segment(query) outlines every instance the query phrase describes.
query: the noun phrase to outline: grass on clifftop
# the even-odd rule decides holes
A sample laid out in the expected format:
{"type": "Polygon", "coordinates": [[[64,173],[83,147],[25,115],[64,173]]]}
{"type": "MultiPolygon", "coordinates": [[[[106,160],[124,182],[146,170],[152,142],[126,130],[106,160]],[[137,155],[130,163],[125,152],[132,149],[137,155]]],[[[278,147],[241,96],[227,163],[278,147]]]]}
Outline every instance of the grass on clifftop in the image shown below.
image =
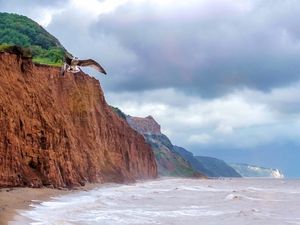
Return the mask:
{"type": "Polygon", "coordinates": [[[63,64],[64,56],[65,51],[60,48],[55,47],[48,49],[42,49],[41,47],[37,46],[31,46],[30,49],[32,53],[33,61],[33,62],[55,66],[60,66],[63,64]]]}
{"type": "Polygon", "coordinates": [[[50,59],[44,58],[33,58],[32,62],[33,61],[35,63],[46,65],[60,67],[63,65],[63,62],[52,62],[48,60],[50,59]]]}
{"type": "Polygon", "coordinates": [[[0,44],[0,52],[13,52],[16,48],[20,49],[22,56],[30,58],[32,58],[32,61],[36,63],[48,65],[53,66],[62,66],[63,63],[64,51],[58,48],[52,48],[48,50],[43,49],[38,46],[33,46],[26,48],[15,45],[5,44],[0,44]]]}
{"type": "Polygon", "coordinates": [[[4,51],[8,48],[12,46],[21,46],[26,52],[29,48],[30,55],[34,62],[54,66],[60,66],[63,64],[65,49],[56,38],[44,29],[44,28],[34,21],[27,17],[15,14],[9,13],[0,13],[0,51],[4,51]]]}

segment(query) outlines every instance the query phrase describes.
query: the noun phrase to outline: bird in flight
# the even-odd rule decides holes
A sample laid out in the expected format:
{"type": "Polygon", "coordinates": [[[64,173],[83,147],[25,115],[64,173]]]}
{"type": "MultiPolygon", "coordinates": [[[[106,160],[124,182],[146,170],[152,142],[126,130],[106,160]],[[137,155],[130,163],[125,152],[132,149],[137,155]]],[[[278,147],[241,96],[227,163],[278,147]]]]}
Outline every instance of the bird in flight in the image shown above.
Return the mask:
{"type": "Polygon", "coordinates": [[[65,56],[65,61],[61,71],[61,75],[64,75],[65,71],[69,72],[76,73],[80,71],[80,68],[78,67],[84,66],[82,67],[88,66],[92,67],[98,71],[104,74],[107,74],[103,67],[97,62],[95,60],[91,59],[81,60],[76,57],[71,56],[69,53],[66,53],[65,56]]]}

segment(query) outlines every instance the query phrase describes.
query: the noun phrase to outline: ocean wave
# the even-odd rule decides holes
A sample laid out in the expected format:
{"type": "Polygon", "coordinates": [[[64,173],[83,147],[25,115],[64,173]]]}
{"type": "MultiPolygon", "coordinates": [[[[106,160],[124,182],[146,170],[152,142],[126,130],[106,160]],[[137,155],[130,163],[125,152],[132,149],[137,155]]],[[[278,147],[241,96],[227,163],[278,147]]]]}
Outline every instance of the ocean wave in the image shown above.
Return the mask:
{"type": "Polygon", "coordinates": [[[213,225],[225,225],[254,224],[258,225],[273,224],[290,224],[293,220],[297,225],[300,207],[297,205],[300,200],[300,181],[288,181],[279,185],[274,183],[274,189],[270,191],[273,181],[260,179],[256,180],[207,180],[185,179],[164,179],[155,181],[137,183],[132,185],[113,185],[84,192],[84,191],[54,198],[45,202],[32,202],[33,209],[21,212],[22,217],[34,221],[26,224],[42,225],[59,224],[76,224],[92,225],[96,224],[107,225],[131,225],[156,224],[167,225],[171,224],[178,225],[196,225],[200,224],[213,225]],[[284,200],[284,204],[276,202],[284,200]],[[286,206],[290,207],[288,212],[286,206]]]}

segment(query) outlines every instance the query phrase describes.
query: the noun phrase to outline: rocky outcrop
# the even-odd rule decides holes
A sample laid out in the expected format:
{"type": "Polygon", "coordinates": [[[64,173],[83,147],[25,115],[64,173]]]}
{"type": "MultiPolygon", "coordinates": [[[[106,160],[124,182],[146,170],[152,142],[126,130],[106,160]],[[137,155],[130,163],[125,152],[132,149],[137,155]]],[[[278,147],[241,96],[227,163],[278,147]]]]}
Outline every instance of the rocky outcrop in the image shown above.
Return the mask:
{"type": "Polygon", "coordinates": [[[130,127],[127,123],[116,115],[105,102],[104,96],[98,81],[81,72],[76,74],[66,73],[64,77],[60,76],[60,68],[38,65],[34,65],[30,59],[24,59],[19,55],[4,53],[0,53],[0,186],[26,186],[37,187],[45,185],[51,185],[55,187],[66,187],[82,185],[86,182],[122,182],[145,178],[155,178],[157,173],[154,155],[149,145],[145,143],[144,138],[130,127]]]}
{"type": "Polygon", "coordinates": [[[152,116],[148,116],[144,118],[138,117],[134,117],[128,116],[127,118],[127,122],[131,125],[130,126],[141,134],[162,135],[161,134],[161,129],[160,125],[156,122],[152,116]]]}
{"type": "Polygon", "coordinates": [[[161,133],[160,126],[154,119],[151,115],[145,118],[127,116],[127,120],[131,127],[136,130],[144,136],[146,141],[150,144],[154,152],[157,164],[158,170],[158,174],[162,176],[190,177],[204,177],[204,175],[196,170],[194,170],[190,164],[182,157],[176,152],[173,145],[167,136],[161,133]]]}

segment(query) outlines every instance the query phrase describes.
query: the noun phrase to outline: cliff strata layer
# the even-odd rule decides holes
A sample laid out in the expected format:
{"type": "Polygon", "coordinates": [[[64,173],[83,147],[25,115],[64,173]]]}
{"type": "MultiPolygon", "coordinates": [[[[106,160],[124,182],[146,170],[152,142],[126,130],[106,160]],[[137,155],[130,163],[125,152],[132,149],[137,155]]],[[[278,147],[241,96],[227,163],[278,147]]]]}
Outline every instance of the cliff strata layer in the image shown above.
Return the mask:
{"type": "Polygon", "coordinates": [[[16,54],[0,53],[0,186],[27,186],[36,187],[50,185],[57,187],[66,187],[82,185],[86,182],[122,182],[145,178],[155,178],[157,173],[155,158],[151,149],[142,136],[129,127],[127,123],[114,114],[106,103],[99,82],[95,79],[81,72],[76,74],[66,73],[65,77],[60,76],[60,68],[38,65],[34,65],[30,59],[26,59],[16,54]]]}
{"type": "Polygon", "coordinates": [[[126,119],[130,126],[141,134],[157,135],[161,135],[161,129],[160,125],[156,122],[152,116],[148,116],[144,118],[139,117],[135,117],[127,116],[126,119]]]}

